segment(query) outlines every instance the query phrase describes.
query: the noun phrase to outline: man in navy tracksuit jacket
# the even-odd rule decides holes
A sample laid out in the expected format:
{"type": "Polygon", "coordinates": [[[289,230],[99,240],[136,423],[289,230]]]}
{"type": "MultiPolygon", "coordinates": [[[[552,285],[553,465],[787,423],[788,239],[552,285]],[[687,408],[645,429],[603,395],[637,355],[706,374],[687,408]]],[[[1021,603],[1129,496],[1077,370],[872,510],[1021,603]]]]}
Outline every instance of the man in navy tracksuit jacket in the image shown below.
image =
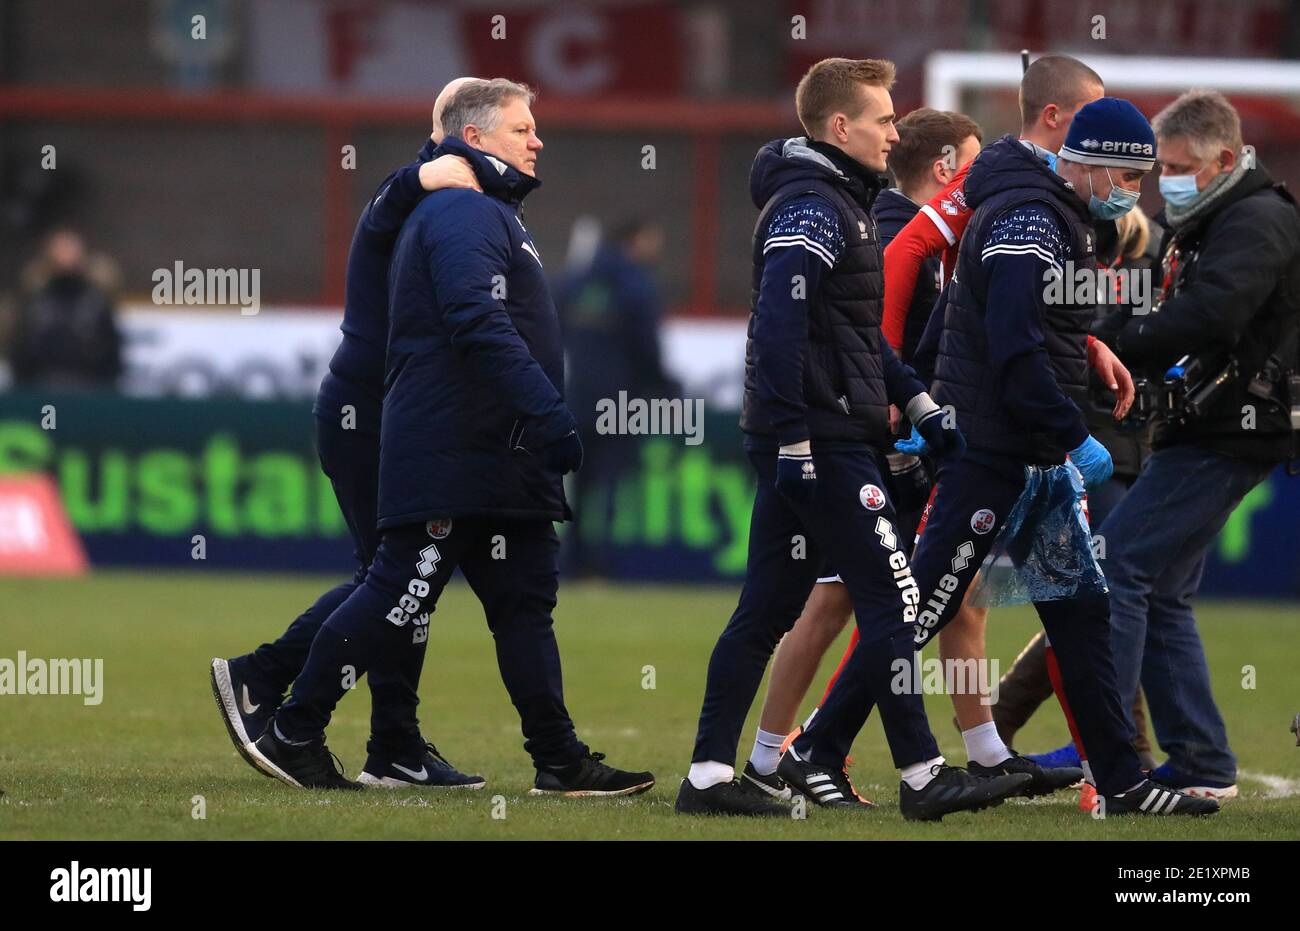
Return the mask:
{"type": "Polygon", "coordinates": [[[841,760],[834,768],[796,756],[776,774],[761,775],[749,764],[738,781],[732,768],[741,729],[774,646],[799,616],[827,555],[838,570],[853,600],[862,643],[855,653],[868,693],[858,710],[862,719],[877,705],[896,765],[907,775],[934,767],[945,771],[903,806],[908,817],[934,817],[955,809],[980,807],[1015,790],[1027,776],[976,780],[943,765],[918,694],[900,694],[890,687],[892,663],[911,660],[917,595],[882,471],[890,402],[905,410],[943,452],[959,453],[961,437],[882,338],[883,263],[876,224],[870,213],[888,148],[897,138],[888,88],[894,73],[890,62],[829,59],[810,68],[795,95],[801,121],[813,137],[776,140],[759,149],[751,174],[751,195],[760,212],[753,239],[753,290],[741,424],[758,483],[751,521],[746,580],[737,606],[711,657],[690,772],[680,787],[676,808],[681,813],[786,815],[792,787],[819,805],[854,809],[871,806],[852,793],[841,760]]]}
{"type": "MultiPolygon", "coordinates": [[[[365,208],[355,230],[348,257],[342,337],[314,403],[316,445],[323,470],[330,479],[353,542],[358,569],[354,578],[322,594],[277,640],[231,660],[213,660],[213,684],[231,735],[241,745],[258,738],[306,661],[314,637],[326,619],[360,583],[376,549],[379,441],[387,318],[389,258],[401,224],[425,194],[419,170],[433,158],[435,145],[431,138],[422,146],[417,159],[387,176],[365,208]]],[[[435,754],[425,774],[429,784],[455,785],[482,784],[481,777],[468,777],[453,770],[421,736],[416,715],[417,691],[424,654],[424,640],[407,653],[395,676],[378,670],[368,678],[373,701],[367,772],[382,766],[381,761],[414,762],[435,754]]]]}
{"type": "MultiPolygon", "coordinates": [[[[326,619],[360,583],[377,547],[379,438],[388,319],[388,268],[395,241],[405,219],[430,189],[474,183],[467,167],[451,156],[434,162],[435,143],[442,138],[440,115],[447,100],[466,79],[456,79],[446,86],[434,104],[432,137],[421,147],[416,160],[388,175],[367,204],[357,224],[348,255],[342,337],[314,403],[316,445],[323,470],[330,479],[353,542],[358,569],[353,579],[327,591],[277,639],[244,656],[212,662],[212,686],[229,732],[238,747],[260,736],[305,663],[314,637],[326,619]]],[[[410,648],[393,675],[377,669],[368,679],[372,697],[372,726],[362,780],[390,785],[482,786],[483,778],[457,772],[420,733],[416,713],[425,642],[422,638],[410,648]]]]}
{"type": "Polygon", "coordinates": [[[572,416],[563,399],[563,361],[558,322],[538,252],[519,215],[522,199],[539,184],[531,171],[541,146],[533,128],[527,89],[502,79],[471,82],[457,92],[442,116],[447,136],[439,150],[468,160],[483,191],[445,189],[429,195],[415,208],[398,237],[389,271],[389,327],[379,466],[378,545],[365,578],[322,626],[291,695],[262,739],[248,748],[254,765],[292,785],[354,788],[333,769],[323,732],[345,688],[340,671],[392,670],[427,633],[424,625],[450,575],[458,566],[484,606],[504,681],[521,718],[526,747],[539,773],[533,791],[593,795],[631,794],[653,786],[653,776],[612,769],[578,740],[563,701],[560,662],[550,614],[556,602],[558,539],[551,522],[569,518],[561,476],[581,464],[581,450],[572,416]]]}
{"type": "MultiPolygon", "coordinates": [[[[964,190],[975,212],[963,237],[946,307],[933,388],[936,402],[954,409],[969,446],[961,461],[941,463],[931,510],[911,563],[922,596],[916,638],[918,650],[951,619],[1026,483],[1026,466],[1048,467],[1063,464],[1068,453],[1090,486],[1106,481],[1112,469],[1108,453],[1088,432],[1079,402],[1086,402],[1088,383],[1086,340],[1093,312],[1092,303],[1049,302],[1049,278],[1075,269],[1096,270],[1093,218],[1110,219],[1135,205],[1141,177],[1154,164],[1154,138],[1145,119],[1128,101],[1104,98],[1084,106],[1074,119],[1058,159],[1008,135],[985,149],[971,166],[964,190]]],[[[1058,657],[1064,686],[1106,813],[1201,814],[1218,809],[1213,800],[1188,798],[1147,781],[1141,771],[1118,690],[1110,645],[1108,597],[1102,593],[1034,604],[1058,657]]],[[[842,674],[793,748],[830,762],[845,756],[860,726],[859,705],[871,696],[863,677],[842,674]]],[[[971,763],[972,772],[1026,772],[1034,765],[1010,752],[1008,759],[992,767],[971,763]]]]}

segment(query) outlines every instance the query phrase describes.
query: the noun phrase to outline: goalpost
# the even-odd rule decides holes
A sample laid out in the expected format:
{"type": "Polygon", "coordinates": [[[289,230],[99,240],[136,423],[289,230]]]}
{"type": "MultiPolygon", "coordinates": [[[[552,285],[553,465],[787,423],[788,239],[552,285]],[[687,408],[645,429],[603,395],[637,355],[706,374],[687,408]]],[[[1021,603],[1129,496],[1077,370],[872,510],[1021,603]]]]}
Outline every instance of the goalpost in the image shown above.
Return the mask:
{"type": "MultiPolygon", "coordinates": [[[[1108,90],[1172,92],[1179,93],[1192,87],[1210,88],[1227,93],[1300,98],[1300,62],[1247,59],[1102,55],[1087,55],[1082,59],[1103,77],[1108,90]]],[[[998,53],[939,51],[928,56],[925,63],[924,94],[926,106],[944,110],[960,110],[962,94],[967,89],[1015,89],[1019,84],[1023,72],[1019,53],[998,53]]]]}

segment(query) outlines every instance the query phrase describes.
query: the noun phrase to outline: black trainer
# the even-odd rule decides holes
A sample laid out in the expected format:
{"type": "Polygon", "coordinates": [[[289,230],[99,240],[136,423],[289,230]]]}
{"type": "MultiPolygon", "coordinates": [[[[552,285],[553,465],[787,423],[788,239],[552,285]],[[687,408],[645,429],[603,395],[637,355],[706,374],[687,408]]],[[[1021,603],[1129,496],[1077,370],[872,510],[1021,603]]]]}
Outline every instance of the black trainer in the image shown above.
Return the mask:
{"type": "Polygon", "coordinates": [[[978,811],[1019,793],[1033,781],[1027,772],[993,776],[976,776],[963,769],[941,764],[931,767],[932,780],[922,790],[914,790],[905,781],[900,783],[900,811],[906,820],[937,821],[947,814],[958,811],[978,811]]]}
{"type": "Polygon", "coordinates": [[[243,755],[245,745],[261,736],[282,702],[282,696],[269,697],[259,694],[256,703],[248,682],[239,677],[229,660],[214,657],[210,665],[210,681],[214,697],[228,733],[236,749],[243,755]]]}
{"type": "Polygon", "coordinates": [[[357,781],[364,785],[391,789],[406,788],[452,788],[476,790],[481,789],[487,784],[483,776],[463,773],[454,767],[431,742],[426,742],[417,754],[411,758],[398,762],[373,754],[369,755],[357,781]]]}
{"type": "Polygon", "coordinates": [[[993,766],[986,767],[972,761],[967,768],[973,775],[988,777],[1005,774],[1024,773],[1031,776],[1031,782],[1024,787],[1020,794],[1030,798],[1050,794],[1056,791],[1076,785],[1084,779],[1083,769],[1076,767],[1047,768],[1011,750],[1011,757],[993,766]]]}
{"type": "Polygon", "coordinates": [[[735,780],[716,784],[706,789],[696,789],[687,779],[683,779],[674,808],[679,814],[791,818],[793,812],[790,806],[774,798],[763,789],[753,784],[735,780]]]}
{"type": "Polygon", "coordinates": [[[803,795],[818,806],[849,810],[870,811],[876,807],[873,803],[858,796],[843,768],[823,766],[801,758],[792,745],[782,756],[776,772],[789,786],[792,792],[803,795]]]}
{"type": "Polygon", "coordinates": [[[776,771],[767,775],[760,774],[756,769],[751,761],[747,761],[741,776],[742,783],[781,801],[790,801],[792,794],[791,790],[776,771]]]}
{"type": "Polygon", "coordinates": [[[1201,816],[1215,814],[1221,809],[1217,799],[1190,796],[1169,788],[1151,779],[1146,779],[1133,789],[1115,795],[1099,796],[1102,814],[1106,817],[1131,814],[1161,816],[1174,815],[1201,816]]]}
{"type": "Polygon", "coordinates": [[[589,752],[569,766],[557,769],[537,769],[534,787],[529,791],[529,795],[560,795],[568,797],[591,797],[635,795],[646,791],[655,785],[654,776],[649,772],[630,772],[620,770],[604,764],[605,754],[589,752]]]}
{"type": "Polygon", "coordinates": [[[258,740],[245,745],[245,758],[263,774],[278,779],[288,785],[299,788],[342,790],[362,790],[363,786],[346,778],[338,758],[326,747],[324,735],[303,745],[290,744],[277,738],[273,722],[258,740]]]}

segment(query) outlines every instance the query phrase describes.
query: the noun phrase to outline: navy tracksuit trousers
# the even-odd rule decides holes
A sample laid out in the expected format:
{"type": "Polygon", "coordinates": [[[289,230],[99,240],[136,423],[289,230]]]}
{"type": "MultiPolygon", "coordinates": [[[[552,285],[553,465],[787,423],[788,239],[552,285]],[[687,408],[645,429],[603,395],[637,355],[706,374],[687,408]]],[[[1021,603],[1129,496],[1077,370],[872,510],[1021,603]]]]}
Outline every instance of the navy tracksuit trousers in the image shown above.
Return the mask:
{"type": "Polygon", "coordinates": [[[557,600],[559,540],[551,521],[469,517],[400,526],[383,531],[375,555],[361,584],[332,612],[315,637],[304,669],[294,682],[292,694],[276,715],[276,727],[289,740],[310,740],[322,734],[337,703],[347,691],[348,669],[353,681],[363,673],[390,676],[415,649],[423,650],[429,615],[454,571],[459,568],[483,606],[493,636],[502,679],[520,716],[527,751],[537,765],[553,767],[571,764],[588,750],[577,738],[563,699],[560,659],[551,618],[557,600]]]}
{"type": "Polygon", "coordinates": [[[818,486],[811,506],[796,505],[775,490],[777,451],[752,450],[749,455],[759,481],[751,518],[746,576],[739,603],[713,650],[692,761],[734,764],[740,734],[769,659],[781,637],[794,625],[827,557],[839,573],[852,598],[861,640],[857,653],[862,689],[852,715],[859,728],[874,705],[878,708],[895,763],[899,768],[939,756],[924,710],[922,695],[896,694],[890,687],[896,661],[912,662],[915,623],[905,619],[914,612],[918,595],[876,453],[866,446],[854,450],[814,452],[818,486]]]}
{"type": "MultiPolygon", "coordinates": [[[[920,595],[915,650],[920,650],[954,615],[1024,486],[1023,467],[1007,459],[984,458],[972,452],[960,461],[940,466],[934,500],[910,564],[920,595]]],[[[1066,693],[1101,794],[1124,792],[1142,779],[1138,756],[1132,746],[1132,726],[1119,696],[1110,638],[1109,605],[1107,595],[1086,595],[1064,600],[1034,604],[1056,654],[1066,693]]],[[[796,749],[824,766],[842,764],[861,725],[861,707],[875,697],[856,650],[822,705],[795,743],[796,749]]]]}
{"type": "MultiPolygon", "coordinates": [[[[363,579],[378,546],[377,511],[379,440],[377,435],[343,429],[339,417],[316,417],[317,450],[323,470],[329,478],[353,540],[358,569],[353,579],[322,594],[275,642],[261,645],[256,651],[230,661],[236,674],[250,683],[253,701],[278,700],[303,670],[316,635],[329,616],[353,593],[363,579]]],[[[368,678],[372,699],[371,735],[366,751],[385,759],[402,761],[420,757],[424,751],[417,718],[418,689],[425,653],[424,637],[406,648],[395,670],[373,670],[368,678]]]]}

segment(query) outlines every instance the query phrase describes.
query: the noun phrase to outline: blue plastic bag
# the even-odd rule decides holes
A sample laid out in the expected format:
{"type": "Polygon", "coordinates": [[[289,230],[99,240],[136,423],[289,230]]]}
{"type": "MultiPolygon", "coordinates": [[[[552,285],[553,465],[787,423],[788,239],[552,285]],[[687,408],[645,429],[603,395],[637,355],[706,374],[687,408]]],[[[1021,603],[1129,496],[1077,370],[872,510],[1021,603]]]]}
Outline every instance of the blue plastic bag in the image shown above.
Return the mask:
{"type": "Polygon", "coordinates": [[[984,563],[970,593],[971,604],[981,608],[1067,599],[1082,594],[1108,592],[1104,576],[1093,550],[1091,533],[1082,507],[1083,479],[1076,467],[1070,462],[1053,467],[1026,466],[1026,486],[1011,511],[1005,525],[984,563]]]}

